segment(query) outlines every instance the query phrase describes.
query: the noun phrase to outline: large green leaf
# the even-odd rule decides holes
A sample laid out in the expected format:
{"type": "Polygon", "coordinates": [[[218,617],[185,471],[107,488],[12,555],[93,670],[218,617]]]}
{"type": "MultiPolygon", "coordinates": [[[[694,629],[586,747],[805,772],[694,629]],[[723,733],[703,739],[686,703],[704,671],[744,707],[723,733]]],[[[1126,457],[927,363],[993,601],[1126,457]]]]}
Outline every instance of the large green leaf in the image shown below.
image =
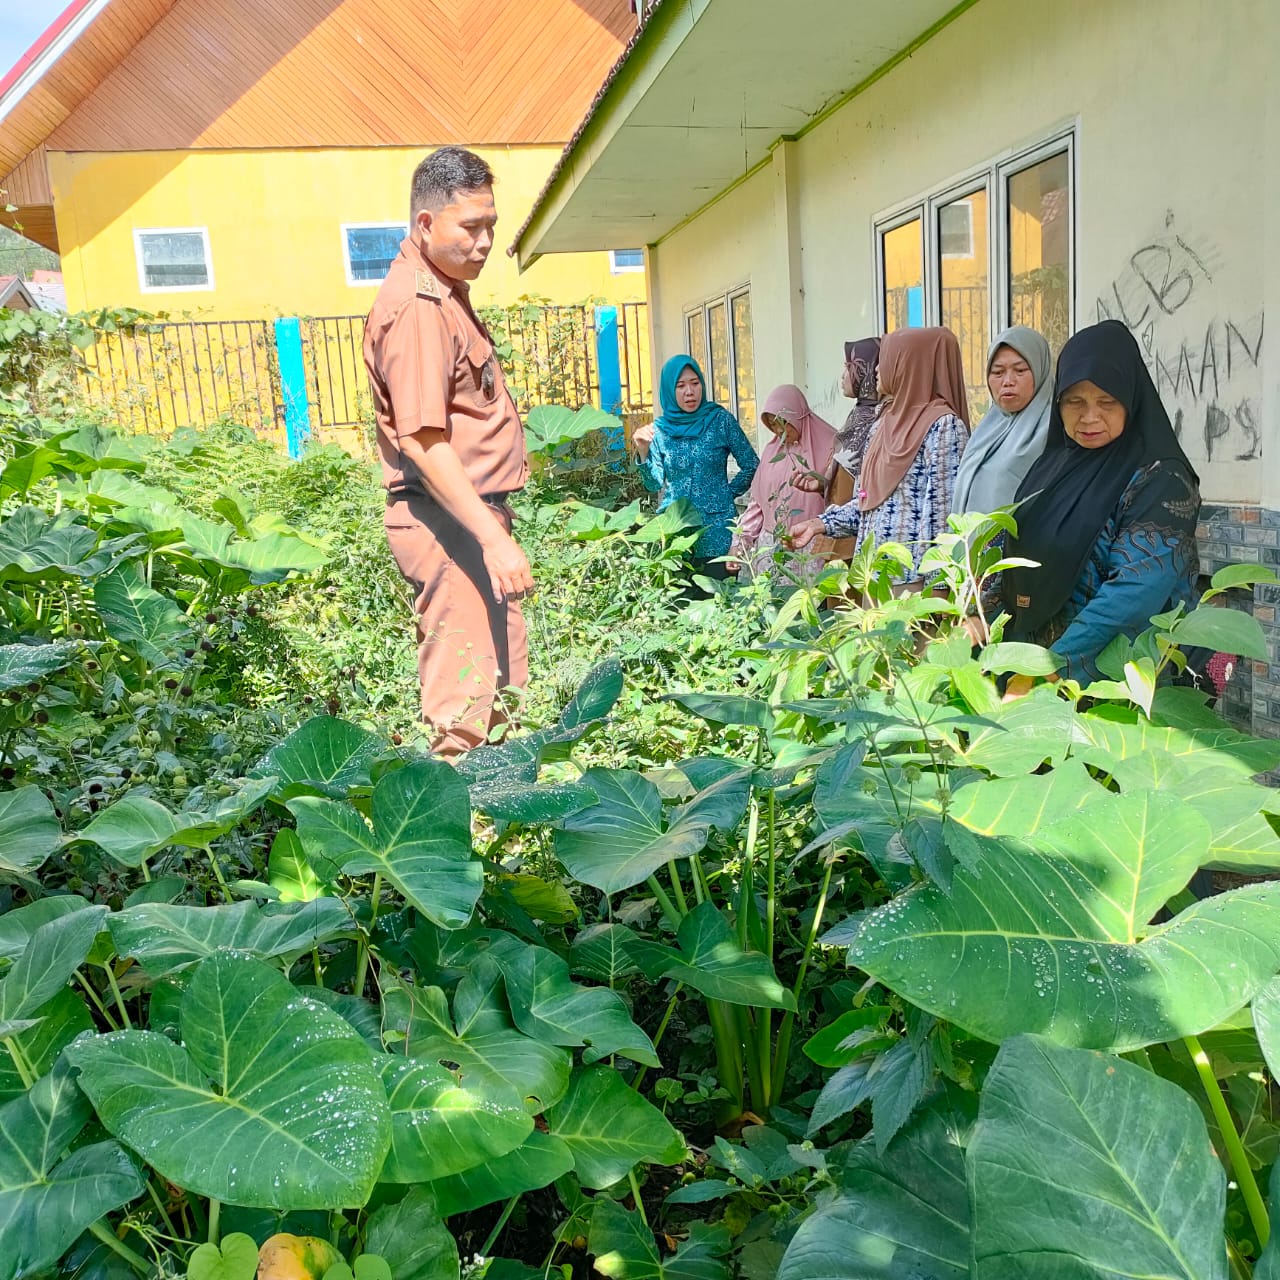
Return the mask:
{"type": "Polygon", "coordinates": [[[979,1120],[967,1153],[973,1212],[973,1280],[1016,1280],[1020,1277],[1157,1277],[1182,1280],[1226,1280],[1227,1266],[1222,1234],[1226,1190],[1224,1172],[1212,1149],[1201,1112],[1183,1089],[1132,1063],[1096,1053],[1062,1048],[1038,1037],[1022,1035],[1003,1045],[983,1089],[979,1120]]]}
{"type": "Polygon", "coordinates": [[[51,802],[37,786],[31,785],[0,794],[0,871],[27,872],[39,867],[59,844],[62,832],[51,802]]]}
{"type": "Polygon", "coordinates": [[[135,959],[155,978],[170,975],[221,951],[234,950],[264,958],[293,957],[340,936],[354,934],[356,927],[347,905],[335,899],[323,898],[303,903],[257,905],[248,900],[205,908],[183,904],[145,903],[112,914],[107,923],[118,955],[135,959]]]}
{"type": "Polygon", "coordinates": [[[52,919],[35,930],[23,951],[0,982],[0,1037],[10,1036],[37,1024],[41,1010],[62,989],[89,954],[107,913],[105,906],[90,907],[52,919]]]}
{"type": "Polygon", "coordinates": [[[84,1231],[106,1213],[143,1194],[145,1182],[126,1153],[113,1141],[81,1147],[59,1163],[59,1159],[90,1117],[91,1109],[67,1070],[56,1070],[37,1081],[27,1093],[0,1107],[0,1280],[32,1276],[53,1265],[84,1231]]]}
{"type": "Polygon", "coordinates": [[[280,902],[310,901],[328,894],[328,887],[318,878],[306,857],[301,841],[294,829],[281,828],[273,839],[268,863],[269,885],[278,893],[280,902]]]}
{"type": "Polygon", "coordinates": [[[324,715],[313,717],[266,753],[251,771],[252,775],[277,778],[277,797],[287,800],[297,795],[318,794],[342,799],[350,787],[370,785],[370,765],[384,745],[379,738],[366,730],[342,720],[324,715]]]}
{"type": "Polygon", "coordinates": [[[675,820],[668,828],[664,822],[661,796],[654,784],[634,771],[592,767],[585,772],[582,781],[600,797],[597,804],[568,816],[554,837],[557,856],[572,876],[608,894],[634,887],[672,860],[699,854],[709,838],[711,822],[695,817],[675,820]]]}
{"type": "Polygon", "coordinates": [[[545,1114],[551,1132],[569,1146],[579,1181],[588,1188],[606,1188],[627,1175],[640,1161],[675,1165],[686,1155],[684,1139],[656,1108],[628,1086],[617,1072],[603,1065],[584,1069],[574,1076],[565,1097],[545,1114]]]}
{"type": "Polygon", "coordinates": [[[37,681],[72,664],[82,652],[81,646],[66,640],[47,644],[14,644],[0,645],[0,692],[5,692],[37,681]]]}
{"type": "Polygon", "coordinates": [[[1074,745],[1085,738],[1073,706],[1057,695],[1054,685],[1038,686],[1030,695],[985,713],[972,731],[965,755],[966,762],[998,776],[1013,776],[1032,772],[1046,760],[1056,763],[1066,758],[1074,745]]]}
{"type": "Polygon", "coordinates": [[[647,1035],[634,1023],[622,998],[609,989],[578,986],[570,980],[568,964],[548,949],[514,943],[494,949],[494,960],[504,976],[512,1016],[517,1027],[526,1035],[541,1042],[569,1047],[586,1046],[590,1050],[583,1058],[590,1062],[615,1053],[646,1065],[657,1066],[660,1062],[647,1035]]]}
{"type": "Polygon", "coordinates": [[[768,702],[742,695],[683,692],[664,696],[666,700],[674,701],[688,712],[713,725],[743,725],[769,730],[773,727],[774,711],[768,702]]]}
{"type": "Polygon", "coordinates": [[[395,1280],[459,1280],[460,1266],[456,1242],[446,1226],[429,1189],[420,1186],[412,1188],[400,1202],[381,1207],[370,1216],[365,1241],[366,1252],[385,1259],[395,1280]]]}
{"type": "MultiPolygon", "coordinates": [[[[1273,1226],[1271,1235],[1254,1268],[1253,1280],[1280,1280],[1280,1232],[1273,1226]]],[[[1280,1223],[1280,1160],[1271,1168],[1268,1209],[1272,1224],[1280,1223]]]]}
{"type": "Polygon", "coordinates": [[[566,1143],[554,1135],[535,1130],[523,1144],[497,1161],[483,1163],[463,1172],[431,1182],[425,1187],[431,1194],[442,1217],[448,1217],[547,1186],[574,1168],[574,1157],[566,1143]]]}
{"type": "Polygon", "coordinates": [[[122,1031],[78,1043],[65,1050],[103,1124],[171,1181],[193,1192],[229,1203],[284,1209],[329,1208],[364,1204],[390,1147],[390,1119],[384,1090],[365,1044],[342,1018],[299,994],[280,973],[258,960],[222,953],[200,964],[181,999],[181,1046],[154,1032],[122,1031]]]}
{"type": "Polygon", "coordinates": [[[1251,615],[1238,610],[1205,606],[1196,608],[1179,620],[1167,634],[1184,648],[1199,647],[1266,662],[1270,659],[1265,636],[1260,623],[1251,615]]]}
{"type": "MultiPolygon", "coordinates": [[[[414,1057],[454,1065],[463,1085],[482,1093],[486,1088],[509,1089],[528,1101],[529,1110],[537,1114],[562,1097],[569,1083],[571,1056],[567,1050],[531,1038],[514,1029],[508,1018],[492,1015],[460,1019],[456,1030],[443,992],[437,988],[411,987],[397,982],[384,994],[384,1030],[402,1037],[406,1053],[414,1057]]],[[[466,992],[468,979],[464,977],[454,1002],[460,1002],[466,992]]]]}
{"type": "MultiPolygon", "coordinates": [[[[93,1020],[84,1002],[71,987],[63,987],[51,1000],[35,1009],[32,1015],[33,1026],[11,1037],[26,1066],[39,1078],[50,1071],[62,1050],[83,1032],[95,1030],[93,1020]]],[[[0,1103],[24,1094],[27,1086],[13,1058],[7,1050],[0,1048],[0,1103]]]]}
{"type": "Polygon", "coordinates": [[[465,926],[483,889],[483,866],[472,854],[469,798],[466,785],[449,764],[435,759],[417,761],[382,777],[372,791],[372,829],[355,809],[341,801],[299,795],[287,803],[297,820],[299,834],[316,874],[328,880],[339,875],[381,874],[420,912],[441,928],[454,929],[465,926]]]}
{"type": "Polygon", "coordinates": [[[74,512],[64,511],[53,517],[34,507],[21,507],[0,523],[0,581],[34,582],[64,578],[90,579],[106,573],[125,555],[134,541],[133,537],[99,542],[98,532],[84,524],[81,517],[74,512]]]}
{"type": "Polygon", "coordinates": [[[728,1264],[720,1258],[729,1251],[730,1241],[728,1229],[697,1222],[690,1228],[689,1237],[674,1253],[665,1258],[660,1254],[653,1231],[637,1211],[628,1211],[615,1201],[602,1196],[594,1199],[588,1248],[595,1257],[595,1270],[613,1280],[725,1280],[730,1275],[728,1264]]]}
{"type": "Polygon", "coordinates": [[[1216,718],[1212,724],[1176,726],[1154,723],[1144,718],[1129,720],[1113,708],[1078,717],[1078,724],[1092,747],[1100,748],[1116,759],[1127,760],[1154,750],[1178,757],[1193,757],[1197,767],[1221,767],[1246,776],[1280,767],[1280,740],[1252,738],[1228,727],[1216,718]]]}
{"type": "Polygon", "coordinates": [[[882,1155],[868,1139],[853,1145],[831,1171],[840,1193],[803,1222],[788,1247],[776,1280],[968,1280],[970,1219],[964,1150],[973,1121],[974,1105],[957,1093],[941,1096],[915,1116],[882,1155]]]}
{"type": "Polygon", "coordinates": [[[1042,830],[1033,845],[973,835],[974,867],[957,869],[949,894],[929,884],[911,889],[864,918],[848,952],[850,962],[928,1011],[995,1042],[1022,1031],[1040,1031],[1064,1043],[1120,1051],[1203,1031],[1241,1007],[1280,967],[1280,886],[1258,884],[1193,905],[1169,923],[1149,930],[1146,923],[1204,859],[1210,838],[1206,822],[1176,797],[1141,792],[1119,795],[1099,792],[1079,814],[1042,830]]]}
{"type": "Polygon", "coordinates": [[[502,1157],[524,1143],[535,1123],[515,1090],[497,1088],[489,1081],[478,1091],[461,1086],[451,1072],[433,1063],[398,1056],[382,1055],[377,1060],[390,1105],[392,1126],[391,1147],[380,1177],[384,1182],[419,1183],[444,1177],[502,1157]]]}
{"type": "Polygon", "coordinates": [[[138,654],[154,667],[163,667],[172,663],[180,651],[192,644],[192,633],[186,615],[174,601],[149,587],[133,565],[125,563],[100,577],[94,582],[94,600],[97,611],[112,638],[138,654]]]}
{"type": "Polygon", "coordinates": [[[261,805],[274,788],[275,779],[248,780],[235,794],[220,800],[208,811],[185,810],[174,813],[150,798],[131,792],[98,814],[76,837],[96,844],[116,860],[127,866],[138,866],[158,851],[170,845],[204,848],[239,825],[241,821],[261,805]]]}
{"type": "Polygon", "coordinates": [[[62,916],[90,908],[91,904],[81,896],[69,894],[56,894],[48,897],[40,898],[28,905],[10,910],[0,916],[0,961],[15,961],[25,949],[35,931],[43,925],[62,916]]]}

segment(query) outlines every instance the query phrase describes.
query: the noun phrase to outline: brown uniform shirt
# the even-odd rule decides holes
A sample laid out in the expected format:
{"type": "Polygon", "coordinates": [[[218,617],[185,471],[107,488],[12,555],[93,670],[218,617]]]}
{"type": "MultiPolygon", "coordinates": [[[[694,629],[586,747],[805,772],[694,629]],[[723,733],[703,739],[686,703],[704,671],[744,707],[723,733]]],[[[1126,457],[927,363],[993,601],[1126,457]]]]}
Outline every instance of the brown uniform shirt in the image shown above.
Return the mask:
{"type": "Polygon", "coordinates": [[[426,492],[414,466],[401,454],[400,440],[425,428],[440,429],[457,454],[468,478],[482,498],[523,488],[528,478],[528,464],[522,425],[494,352],[491,337],[471,306],[467,282],[451,280],[434,269],[419,246],[406,238],[377,294],[365,328],[364,355],[376,415],[378,444],[385,486],[391,494],[426,492]]]}

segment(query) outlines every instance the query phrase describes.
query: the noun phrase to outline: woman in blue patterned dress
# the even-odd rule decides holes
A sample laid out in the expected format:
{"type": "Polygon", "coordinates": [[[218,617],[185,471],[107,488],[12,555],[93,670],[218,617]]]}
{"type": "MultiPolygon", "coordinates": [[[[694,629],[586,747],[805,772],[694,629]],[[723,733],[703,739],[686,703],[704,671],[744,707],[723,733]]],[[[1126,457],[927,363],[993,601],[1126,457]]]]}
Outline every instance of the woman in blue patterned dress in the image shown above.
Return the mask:
{"type": "Polygon", "coordinates": [[[897,579],[901,584],[919,581],[919,561],[936,535],[945,529],[960,459],[969,436],[967,399],[959,343],[949,328],[899,329],[881,339],[878,372],[880,387],[887,401],[870,431],[852,501],[792,526],[793,545],[801,549],[817,536],[858,539],[855,551],[867,540],[903,543],[912,555],[914,565],[897,579]]]}
{"type": "Polygon", "coordinates": [[[732,413],[707,398],[705,380],[697,362],[685,353],[668,360],[662,368],[659,389],[660,417],[651,425],[639,428],[633,436],[638,468],[646,489],[663,492],[659,511],[681,498],[689,500],[702,518],[703,529],[693,549],[693,565],[697,573],[720,580],[728,576],[726,563],[716,560],[729,552],[732,540],[730,526],[736,515],[735,499],[748,491],[760,460],[732,413]],[[731,480],[727,475],[728,458],[734,458],[739,468],[731,480]]]}
{"type": "MultiPolygon", "coordinates": [[[[1018,488],[1018,537],[1011,541],[1008,554],[1036,562],[1039,567],[1006,570],[1001,583],[1002,604],[1012,617],[1004,631],[1005,639],[1028,640],[1052,649],[1067,662],[1063,674],[1084,682],[1098,678],[1097,656],[1117,635],[1135,636],[1149,626],[1151,618],[1181,602],[1195,604],[1198,555],[1195,533],[1200,506],[1198,479],[1178,441],[1132,334],[1122,322],[1109,320],[1081,330],[1066,343],[1060,355],[1046,447],[1018,488]]],[[[1008,693],[1020,694],[1031,681],[1015,676],[1008,693]]]]}

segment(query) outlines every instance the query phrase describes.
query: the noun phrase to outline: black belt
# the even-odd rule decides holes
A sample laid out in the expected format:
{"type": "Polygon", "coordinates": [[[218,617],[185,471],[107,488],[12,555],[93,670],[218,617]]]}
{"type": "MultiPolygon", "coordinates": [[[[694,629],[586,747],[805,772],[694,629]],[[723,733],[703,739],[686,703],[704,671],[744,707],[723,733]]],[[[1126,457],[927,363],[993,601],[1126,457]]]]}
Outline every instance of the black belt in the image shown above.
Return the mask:
{"type": "MultiPolygon", "coordinates": [[[[392,502],[413,499],[420,499],[430,502],[437,502],[432,496],[423,489],[400,488],[388,491],[388,501],[392,502]]],[[[511,495],[514,491],[498,491],[479,495],[481,501],[488,505],[502,506],[507,504],[511,495]]]]}

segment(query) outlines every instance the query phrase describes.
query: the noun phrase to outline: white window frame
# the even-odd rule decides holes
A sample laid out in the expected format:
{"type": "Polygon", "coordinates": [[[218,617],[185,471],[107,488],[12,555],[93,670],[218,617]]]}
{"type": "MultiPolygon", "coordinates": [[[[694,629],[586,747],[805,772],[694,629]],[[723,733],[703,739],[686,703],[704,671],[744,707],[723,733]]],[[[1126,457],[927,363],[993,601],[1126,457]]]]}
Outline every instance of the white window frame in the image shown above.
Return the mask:
{"type": "Polygon", "coordinates": [[[147,294],[168,293],[209,292],[215,290],[215,280],[208,226],[184,226],[180,227],[133,227],[133,238],[140,291],[147,294]],[[199,234],[202,239],[207,278],[206,283],[197,285],[149,285],[147,281],[146,266],[143,255],[143,237],[150,235],[174,235],[179,234],[199,234]]]}
{"type": "Polygon", "coordinates": [[[361,279],[353,276],[348,233],[353,230],[385,230],[394,229],[398,231],[402,240],[409,234],[408,224],[403,220],[389,220],[387,221],[365,221],[339,224],[345,277],[348,286],[362,288],[378,287],[382,280],[361,279]]]}
{"type": "Polygon", "coordinates": [[[616,250],[609,250],[610,268],[611,274],[616,275],[634,273],[641,273],[645,272],[644,251],[642,247],[624,251],[627,252],[640,252],[642,261],[635,265],[619,264],[616,250]]]}
{"type": "MultiPolygon", "coordinates": [[[[709,315],[710,308],[716,305],[723,305],[725,309],[730,364],[729,375],[730,404],[724,406],[737,418],[739,414],[738,395],[738,356],[733,321],[733,301],[745,295],[750,299],[751,289],[749,281],[734,286],[724,292],[709,296],[696,303],[686,305],[683,309],[683,327],[682,340],[687,352],[690,346],[689,321],[692,316],[702,314],[706,339],[707,355],[711,359],[711,345],[709,315]]],[[[753,366],[751,380],[755,383],[755,370],[753,366]]],[[[713,387],[708,385],[708,396],[712,395],[713,387]]],[[[752,324],[754,328],[754,306],[752,312],[752,324]]],[[[709,376],[714,381],[714,368],[709,376]]]]}
{"type": "Polygon", "coordinates": [[[1078,262],[1076,236],[1076,207],[1079,188],[1077,150],[1077,121],[1071,121],[1031,144],[1012,148],[998,156],[873,217],[871,227],[877,322],[884,333],[886,324],[883,234],[920,217],[924,236],[923,266],[924,325],[938,325],[941,321],[941,266],[942,256],[937,228],[939,208],[985,186],[987,195],[990,333],[995,334],[1009,326],[1009,293],[1008,178],[1055,155],[1066,153],[1070,186],[1068,205],[1068,282],[1069,332],[1076,327],[1078,262]]]}
{"type": "Polygon", "coordinates": [[[942,209],[953,206],[964,210],[967,216],[968,251],[963,253],[942,252],[942,234],[940,226],[938,232],[938,245],[940,258],[966,261],[976,257],[976,245],[974,227],[973,207],[971,203],[960,204],[956,202],[985,188],[980,186],[967,189],[950,200],[938,202],[936,216],[940,217],[942,209]]]}

